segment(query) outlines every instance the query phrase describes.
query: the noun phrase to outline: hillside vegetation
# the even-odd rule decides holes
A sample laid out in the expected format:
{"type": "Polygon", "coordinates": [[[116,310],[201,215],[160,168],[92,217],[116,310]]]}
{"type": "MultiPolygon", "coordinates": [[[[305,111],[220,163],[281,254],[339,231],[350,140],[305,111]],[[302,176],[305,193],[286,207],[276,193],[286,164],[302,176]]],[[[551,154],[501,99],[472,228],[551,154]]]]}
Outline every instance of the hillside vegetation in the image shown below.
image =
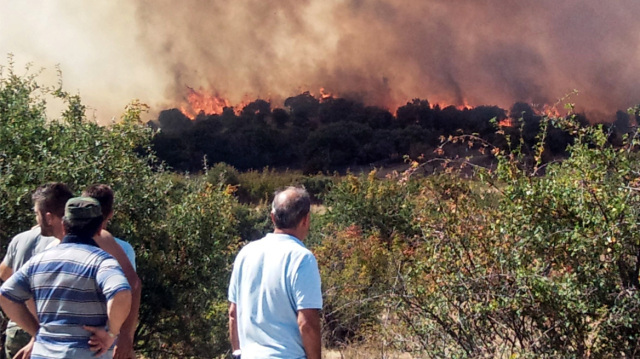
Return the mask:
{"type": "MultiPolygon", "coordinates": [[[[464,134],[477,136],[501,149],[509,149],[508,135],[517,144],[520,136],[524,142],[523,151],[531,151],[541,130],[544,112],[555,113],[553,109],[543,109],[524,103],[516,103],[508,110],[493,105],[459,109],[453,106],[442,107],[421,99],[415,99],[398,108],[395,114],[376,106],[367,106],[355,99],[332,97],[316,98],[306,92],[286,99],[283,108],[273,108],[270,102],[258,99],[239,109],[225,108],[222,114],[207,115],[201,112],[193,121],[177,109],[162,111],[156,121],[150,123],[151,127],[161,129],[152,142],[152,147],[158,156],[175,170],[183,172],[200,173],[204,162],[213,163],[224,162],[240,170],[259,170],[267,166],[300,170],[307,174],[343,172],[348,168],[394,166],[403,161],[403,157],[434,159],[442,156],[435,151],[442,145],[442,139],[464,134]],[[495,132],[499,123],[505,133],[495,132]]],[[[556,126],[546,128],[546,159],[566,156],[566,146],[574,140],[572,134],[556,126]]],[[[626,112],[618,111],[611,124],[603,125],[610,134],[612,143],[620,144],[621,136],[630,131],[630,125],[637,120],[626,112]]],[[[472,145],[457,153],[463,156],[482,157],[472,145]]],[[[590,122],[584,114],[574,114],[572,119],[586,126],[590,122]]],[[[447,153],[447,157],[456,157],[451,153],[447,153]]]]}
{"type": "Polygon", "coordinates": [[[151,148],[159,136],[139,119],[146,106],[135,102],[128,106],[120,121],[104,128],[87,119],[80,99],[59,88],[41,88],[35,75],[18,76],[9,65],[0,73],[0,246],[3,252],[12,236],[34,225],[29,193],[46,181],[65,181],[78,193],[87,185],[99,182],[110,184],[116,192],[115,216],[109,230],[134,244],[143,286],[142,308],[136,338],[137,351],[148,358],[210,358],[224,355],[229,349],[226,325],[226,292],[231,263],[241,245],[270,231],[266,206],[274,189],[289,184],[306,184],[322,208],[314,214],[312,233],[308,243],[320,262],[325,302],[323,332],[325,345],[333,347],[364,343],[382,350],[397,350],[428,358],[531,358],[550,357],[603,358],[638,357],[640,348],[639,272],[640,268],[640,168],[637,139],[631,127],[617,134],[600,126],[588,126],[571,114],[561,118],[537,117],[537,131],[526,136],[519,130],[502,130],[492,126],[493,137],[452,133],[443,140],[457,143],[494,156],[496,165],[489,169],[470,165],[464,177],[457,173],[464,158],[454,164],[443,157],[439,173],[424,177],[421,170],[433,164],[430,158],[416,156],[406,171],[381,176],[374,171],[364,175],[308,176],[296,171],[239,171],[228,164],[207,165],[199,176],[170,172],[151,148]],[[555,132],[570,136],[562,161],[553,161],[547,140],[555,132]],[[66,101],[67,107],[57,119],[45,119],[46,99],[53,96],[66,101]]]}

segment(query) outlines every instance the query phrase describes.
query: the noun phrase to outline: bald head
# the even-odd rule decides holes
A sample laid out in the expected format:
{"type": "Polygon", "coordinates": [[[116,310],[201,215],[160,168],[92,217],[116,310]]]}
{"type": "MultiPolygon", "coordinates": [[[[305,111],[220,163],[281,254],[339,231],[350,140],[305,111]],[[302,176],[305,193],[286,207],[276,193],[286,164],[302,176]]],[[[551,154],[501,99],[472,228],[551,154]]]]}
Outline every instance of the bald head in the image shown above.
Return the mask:
{"type": "Polygon", "coordinates": [[[283,190],[276,192],[272,205],[272,209],[271,213],[273,217],[274,226],[278,229],[295,229],[301,221],[310,213],[310,197],[308,193],[304,188],[292,187],[288,187],[283,190]]]}

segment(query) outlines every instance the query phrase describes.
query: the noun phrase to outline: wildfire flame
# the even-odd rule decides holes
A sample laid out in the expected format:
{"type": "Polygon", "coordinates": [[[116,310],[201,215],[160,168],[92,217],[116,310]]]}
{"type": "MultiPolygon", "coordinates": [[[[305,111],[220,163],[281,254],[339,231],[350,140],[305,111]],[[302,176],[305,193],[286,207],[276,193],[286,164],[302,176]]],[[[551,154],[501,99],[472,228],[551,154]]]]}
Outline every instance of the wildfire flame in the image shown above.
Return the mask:
{"type": "Polygon", "coordinates": [[[548,105],[544,105],[541,111],[539,111],[541,115],[554,119],[557,118],[562,117],[562,115],[556,106],[548,105]]]}
{"type": "Polygon", "coordinates": [[[455,107],[459,108],[457,109],[460,110],[471,110],[473,108],[468,102],[466,99],[463,99],[463,104],[455,107]]]}
{"type": "Polygon", "coordinates": [[[462,99],[462,104],[456,104],[458,105],[451,104],[445,101],[440,101],[430,102],[430,106],[432,110],[437,108],[442,109],[452,106],[461,111],[464,110],[470,110],[474,107],[470,105],[466,99],[462,99]]]}
{"type": "MultiPolygon", "coordinates": [[[[186,85],[188,93],[186,95],[186,104],[182,105],[180,109],[184,115],[193,120],[200,114],[211,115],[222,114],[225,109],[233,109],[236,115],[240,115],[241,111],[251,102],[246,95],[244,100],[232,107],[230,100],[217,94],[209,93],[202,89],[196,90],[186,85]]],[[[559,109],[554,105],[533,105],[535,114],[539,116],[544,116],[554,119],[564,116],[559,109]]],[[[462,104],[453,105],[445,101],[434,101],[429,104],[432,110],[441,110],[448,107],[455,107],[458,111],[471,110],[474,108],[466,99],[462,99],[462,104]]],[[[336,94],[328,91],[322,86],[319,90],[318,100],[321,102],[339,97],[336,94]]],[[[498,121],[498,126],[503,127],[513,127],[517,126],[517,122],[514,118],[507,117],[498,121]]]]}
{"type": "MultiPolygon", "coordinates": [[[[186,103],[179,108],[183,114],[193,120],[201,113],[208,115],[222,114],[225,109],[232,108],[238,116],[245,106],[249,104],[248,96],[242,101],[233,107],[229,99],[223,97],[216,93],[210,93],[202,89],[197,90],[186,85],[187,91],[186,98],[186,103]]],[[[443,101],[430,102],[431,109],[443,109],[447,107],[452,106],[461,111],[474,109],[464,98],[461,104],[453,105],[443,101]]],[[[320,102],[339,97],[336,94],[328,91],[323,87],[320,87],[318,98],[320,102]]]]}
{"type": "MultiPolygon", "coordinates": [[[[539,105],[534,107],[534,112],[536,116],[545,117],[552,119],[557,119],[564,116],[560,110],[554,105],[539,105]]],[[[518,120],[508,117],[499,121],[498,124],[501,127],[514,127],[518,126],[518,120]]]]}
{"type": "MultiPolygon", "coordinates": [[[[238,116],[247,104],[251,103],[251,102],[246,95],[244,100],[234,106],[231,103],[228,99],[216,94],[210,93],[202,89],[197,90],[186,85],[187,90],[186,99],[186,103],[179,108],[184,115],[193,120],[201,113],[208,115],[222,114],[225,108],[233,108],[234,111],[238,116]]],[[[321,102],[333,98],[337,98],[336,94],[326,91],[325,88],[320,88],[318,98],[321,102]]]]}
{"type": "Polygon", "coordinates": [[[517,123],[513,118],[508,117],[499,121],[498,124],[499,127],[514,127],[518,124],[517,123]]]}
{"type": "Polygon", "coordinates": [[[334,94],[330,93],[331,92],[326,91],[324,87],[322,87],[319,89],[320,97],[320,101],[322,101],[335,97],[334,94]]]}
{"type": "Polygon", "coordinates": [[[250,101],[244,101],[234,106],[232,106],[229,100],[217,94],[208,93],[202,89],[196,90],[186,85],[188,92],[186,96],[187,104],[181,105],[181,111],[184,115],[193,120],[201,113],[207,115],[222,114],[225,108],[233,108],[237,115],[250,101]]]}

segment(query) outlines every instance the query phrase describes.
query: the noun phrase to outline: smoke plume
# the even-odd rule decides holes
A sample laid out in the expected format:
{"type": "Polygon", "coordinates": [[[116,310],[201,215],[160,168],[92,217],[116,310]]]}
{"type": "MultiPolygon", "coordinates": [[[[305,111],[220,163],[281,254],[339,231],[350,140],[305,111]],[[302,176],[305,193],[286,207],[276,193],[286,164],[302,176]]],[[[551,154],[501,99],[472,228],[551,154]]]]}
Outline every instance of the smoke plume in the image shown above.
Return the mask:
{"type": "Polygon", "coordinates": [[[140,98],[158,110],[177,106],[184,101],[189,87],[219,94],[234,103],[257,98],[269,99],[280,105],[285,98],[308,90],[317,95],[320,89],[343,96],[350,96],[393,110],[414,97],[447,104],[498,105],[507,108],[517,101],[551,105],[575,89],[579,93],[567,99],[582,110],[612,113],[640,102],[640,25],[636,18],[640,11],[640,2],[636,0],[603,1],[599,0],[477,1],[447,0],[404,1],[396,0],[291,0],[272,1],[254,0],[198,0],[180,2],[165,0],[118,1],[100,3],[75,1],[0,5],[0,50],[22,56],[38,64],[61,63],[64,77],[98,108],[118,106],[118,111],[131,98],[140,98]]]}

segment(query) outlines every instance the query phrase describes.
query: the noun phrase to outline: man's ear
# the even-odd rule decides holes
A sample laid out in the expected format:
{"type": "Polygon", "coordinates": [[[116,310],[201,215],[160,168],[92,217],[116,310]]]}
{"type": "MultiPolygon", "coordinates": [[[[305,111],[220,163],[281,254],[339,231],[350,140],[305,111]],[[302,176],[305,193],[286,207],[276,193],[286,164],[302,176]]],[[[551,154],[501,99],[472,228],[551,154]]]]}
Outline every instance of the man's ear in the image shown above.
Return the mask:
{"type": "Polygon", "coordinates": [[[305,226],[310,225],[310,217],[311,213],[309,212],[303,219],[302,224],[305,225],[305,226]]]}
{"type": "Polygon", "coordinates": [[[54,216],[51,212],[46,212],[44,218],[46,224],[50,226],[51,225],[53,224],[54,216]]]}

